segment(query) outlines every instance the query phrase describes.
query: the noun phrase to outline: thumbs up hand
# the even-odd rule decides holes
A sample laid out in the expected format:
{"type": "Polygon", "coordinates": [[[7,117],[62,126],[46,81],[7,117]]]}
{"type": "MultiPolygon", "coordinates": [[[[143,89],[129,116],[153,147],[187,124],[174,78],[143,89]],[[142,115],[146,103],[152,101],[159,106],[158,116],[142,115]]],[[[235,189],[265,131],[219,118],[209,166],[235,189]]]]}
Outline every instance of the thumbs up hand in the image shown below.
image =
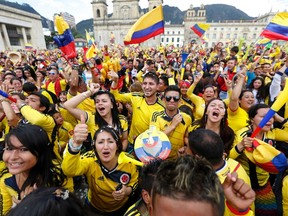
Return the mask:
{"type": "Polygon", "coordinates": [[[80,146],[87,138],[88,134],[88,126],[86,124],[86,120],[83,114],[82,116],[81,114],[80,119],[80,123],[76,125],[74,129],[73,142],[73,146],[76,147],[80,146]]]}

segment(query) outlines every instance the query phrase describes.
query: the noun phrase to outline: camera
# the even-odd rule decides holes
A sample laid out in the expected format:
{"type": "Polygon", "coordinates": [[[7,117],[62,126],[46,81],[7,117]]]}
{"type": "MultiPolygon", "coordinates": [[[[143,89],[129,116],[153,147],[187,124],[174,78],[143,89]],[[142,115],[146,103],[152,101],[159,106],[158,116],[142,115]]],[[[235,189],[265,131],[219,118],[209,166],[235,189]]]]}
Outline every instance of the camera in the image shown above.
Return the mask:
{"type": "Polygon", "coordinates": [[[72,67],[73,70],[79,70],[79,65],[77,64],[73,64],[72,67]]]}

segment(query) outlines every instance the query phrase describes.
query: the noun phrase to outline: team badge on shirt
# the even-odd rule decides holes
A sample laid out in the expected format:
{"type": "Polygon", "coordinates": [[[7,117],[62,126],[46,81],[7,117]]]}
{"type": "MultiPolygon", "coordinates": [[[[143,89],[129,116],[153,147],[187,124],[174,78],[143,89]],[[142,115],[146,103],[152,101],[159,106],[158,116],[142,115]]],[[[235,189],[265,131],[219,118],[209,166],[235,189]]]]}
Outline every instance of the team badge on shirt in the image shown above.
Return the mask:
{"type": "Polygon", "coordinates": [[[125,173],[121,175],[120,178],[120,182],[124,185],[128,184],[130,180],[130,178],[128,174],[125,173]]]}

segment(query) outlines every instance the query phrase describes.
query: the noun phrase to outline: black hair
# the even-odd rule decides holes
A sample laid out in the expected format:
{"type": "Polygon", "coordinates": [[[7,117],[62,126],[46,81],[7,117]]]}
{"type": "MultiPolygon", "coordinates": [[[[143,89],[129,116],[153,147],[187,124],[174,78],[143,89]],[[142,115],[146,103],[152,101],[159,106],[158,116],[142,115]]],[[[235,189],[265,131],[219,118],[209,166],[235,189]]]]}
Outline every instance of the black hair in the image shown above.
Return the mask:
{"type": "Polygon", "coordinates": [[[260,102],[266,100],[264,99],[268,96],[269,92],[269,89],[267,92],[267,90],[264,79],[263,77],[257,76],[259,77],[255,77],[251,82],[248,87],[248,89],[253,90],[254,88],[254,83],[256,80],[260,80],[262,83],[262,84],[257,91],[256,99],[260,102]]]}
{"type": "Polygon", "coordinates": [[[235,137],[235,133],[234,133],[233,129],[230,128],[227,123],[228,119],[228,115],[227,108],[226,104],[220,99],[216,98],[214,98],[210,100],[205,107],[204,112],[204,113],[201,119],[194,122],[193,125],[199,125],[199,128],[205,128],[207,122],[207,118],[206,115],[207,109],[211,102],[216,101],[214,100],[219,100],[223,102],[225,109],[225,113],[220,123],[220,134],[219,134],[222,139],[224,143],[224,149],[227,155],[229,155],[230,151],[233,146],[234,141],[235,137]]]}
{"type": "Polygon", "coordinates": [[[78,216],[88,216],[88,214],[81,204],[80,200],[73,194],[62,188],[54,187],[44,187],[36,190],[32,192],[19,203],[16,207],[11,209],[7,216],[37,216],[41,215],[50,216],[71,216],[69,215],[78,216]]]}
{"type": "Polygon", "coordinates": [[[61,162],[55,159],[55,154],[53,150],[53,145],[50,141],[46,131],[39,126],[28,124],[20,124],[11,130],[5,137],[5,146],[10,147],[14,145],[11,141],[11,137],[16,137],[24,147],[25,147],[37,158],[37,162],[35,166],[31,169],[27,178],[20,189],[21,192],[28,186],[32,186],[37,185],[37,187],[46,186],[62,186],[66,179],[60,167],[61,162]]]}
{"type": "Polygon", "coordinates": [[[202,156],[203,157],[209,161],[212,165],[216,165],[223,161],[224,145],[224,144],[220,136],[213,131],[207,129],[201,128],[199,128],[189,133],[189,147],[193,154],[194,155],[202,156]]]}
{"type": "MultiPolygon", "coordinates": [[[[92,96],[94,99],[96,104],[96,97],[100,95],[104,95],[104,94],[108,95],[111,101],[113,107],[111,110],[112,115],[112,119],[113,127],[114,125],[117,129],[117,133],[121,134],[123,133],[123,129],[121,125],[121,123],[119,117],[119,113],[116,101],[114,96],[111,92],[107,91],[99,90],[92,96]]],[[[104,126],[107,126],[108,124],[102,117],[98,112],[96,108],[95,118],[95,122],[98,126],[100,128],[104,126]]]]}
{"type": "Polygon", "coordinates": [[[50,103],[48,99],[38,91],[39,92],[31,92],[30,95],[34,95],[39,97],[40,99],[40,105],[41,107],[45,107],[45,110],[41,113],[47,114],[50,108],[50,103]]]}
{"type": "Polygon", "coordinates": [[[165,97],[166,93],[170,91],[174,91],[179,93],[179,97],[181,97],[181,92],[180,88],[176,85],[169,85],[164,91],[164,95],[165,97]]]}
{"type": "Polygon", "coordinates": [[[239,47],[238,46],[234,46],[229,50],[235,52],[237,54],[239,51],[239,47]]]}
{"type": "Polygon", "coordinates": [[[157,171],[162,162],[162,160],[158,158],[150,161],[142,167],[141,172],[139,178],[139,186],[140,188],[145,190],[150,194],[152,189],[153,183],[156,176],[157,171]]]}
{"type": "Polygon", "coordinates": [[[251,106],[248,112],[248,115],[250,120],[254,118],[257,114],[259,109],[266,108],[271,108],[266,104],[256,104],[252,106],[251,106]]]}
{"type": "Polygon", "coordinates": [[[239,96],[240,101],[241,100],[243,96],[246,92],[249,92],[253,94],[252,90],[248,89],[243,89],[245,90],[242,90],[239,96]]]}
{"type": "Polygon", "coordinates": [[[159,81],[161,79],[166,87],[167,86],[169,85],[169,82],[167,74],[161,74],[159,77],[159,81]]]}
{"type": "Polygon", "coordinates": [[[107,132],[112,135],[113,139],[116,141],[117,149],[116,153],[120,154],[122,152],[123,148],[122,141],[121,141],[119,133],[113,128],[110,126],[101,126],[103,127],[99,127],[99,128],[95,133],[94,137],[93,141],[94,139],[95,145],[94,143],[93,147],[95,151],[96,156],[99,158],[96,150],[96,142],[97,138],[103,131],[107,132]]]}
{"type": "Polygon", "coordinates": [[[37,76],[34,70],[31,66],[27,65],[23,68],[23,77],[26,81],[27,78],[24,72],[26,70],[30,72],[32,78],[36,81],[37,81],[37,76]]]}
{"type": "Polygon", "coordinates": [[[24,92],[28,93],[29,94],[32,92],[34,92],[38,90],[37,86],[33,83],[31,82],[28,82],[24,83],[22,88],[24,92]]]}
{"type": "Polygon", "coordinates": [[[156,83],[157,84],[159,84],[159,78],[155,72],[150,72],[152,71],[148,72],[144,75],[143,80],[147,79],[145,78],[150,78],[154,80],[156,83]]]}
{"type": "Polygon", "coordinates": [[[14,77],[10,80],[10,84],[12,84],[14,80],[16,80],[20,82],[21,82],[22,85],[22,81],[17,77],[14,77]]]}

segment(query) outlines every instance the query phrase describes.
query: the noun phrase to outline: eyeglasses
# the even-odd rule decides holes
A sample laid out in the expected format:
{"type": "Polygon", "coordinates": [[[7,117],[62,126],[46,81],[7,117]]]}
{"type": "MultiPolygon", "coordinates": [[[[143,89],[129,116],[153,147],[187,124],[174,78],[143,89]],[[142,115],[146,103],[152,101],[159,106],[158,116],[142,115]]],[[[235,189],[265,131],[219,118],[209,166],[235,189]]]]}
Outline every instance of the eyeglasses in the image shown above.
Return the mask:
{"type": "Polygon", "coordinates": [[[49,72],[49,75],[55,75],[57,73],[53,72],[49,72]]]}
{"type": "Polygon", "coordinates": [[[180,99],[180,97],[176,96],[165,96],[165,100],[168,102],[170,102],[173,97],[174,102],[178,102],[180,99]]]}
{"type": "Polygon", "coordinates": [[[24,152],[29,151],[29,149],[25,147],[17,147],[11,146],[7,146],[2,149],[5,151],[6,151],[10,152],[15,150],[19,152],[24,152]]]}

